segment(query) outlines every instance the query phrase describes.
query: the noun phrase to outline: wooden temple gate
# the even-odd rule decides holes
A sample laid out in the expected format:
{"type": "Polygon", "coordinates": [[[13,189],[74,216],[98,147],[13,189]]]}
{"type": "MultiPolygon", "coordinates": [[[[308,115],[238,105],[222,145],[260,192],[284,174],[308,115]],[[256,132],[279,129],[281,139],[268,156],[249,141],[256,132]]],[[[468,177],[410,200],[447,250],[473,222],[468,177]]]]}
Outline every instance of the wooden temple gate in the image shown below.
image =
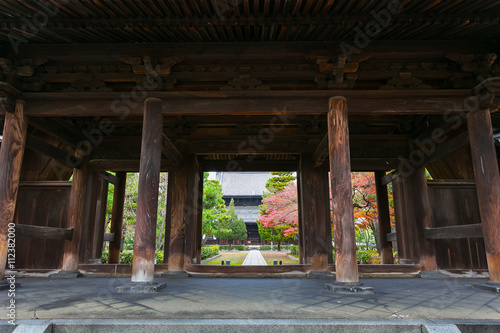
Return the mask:
{"type": "MultiPolygon", "coordinates": [[[[169,171],[165,262],[170,272],[200,272],[202,173],[206,171],[298,171],[301,265],[303,270],[324,271],[331,267],[331,220],[334,228],[337,282],[358,282],[350,171],[375,171],[383,265],[377,270],[396,271],[402,266],[393,265],[392,244],[396,240],[400,261],[429,272],[441,268],[488,268],[492,282],[500,282],[500,178],[492,123],[499,124],[495,97],[500,71],[495,57],[499,46],[491,40],[497,31],[487,20],[463,29],[452,28],[447,41],[439,41],[442,27],[420,32],[417,21],[428,14],[420,7],[364,8],[359,0],[351,3],[363,14],[360,27],[374,20],[369,11],[407,15],[385,27],[377,38],[363,46],[342,42],[355,21],[327,21],[347,8],[335,10],[332,1],[293,1],[294,6],[255,1],[253,9],[246,0],[227,6],[232,9],[218,14],[212,5],[196,0],[182,5],[124,4],[111,0],[106,6],[58,4],[59,16],[50,17],[29,42],[22,42],[18,26],[21,16],[38,14],[33,1],[19,1],[30,6],[21,7],[2,2],[0,20],[1,57],[0,109],[3,125],[0,159],[0,278],[7,262],[9,224],[16,222],[20,268],[56,268],[71,272],[100,260],[103,241],[110,241],[109,264],[119,263],[126,172],[140,172],[132,282],[146,282],[154,280],[154,255],[159,172],[169,171]],[[109,183],[116,185],[110,234],[104,234],[105,197],[109,183]],[[391,232],[387,188],[390,182],[395,195],[396,233],[391,232]],[[148,12],[174,19],[177,25],[164,25],[146,17],[148,12]],[[329,183],[332,189],[333,217],[329,216],[329,183]],[[406,28],[407,34],[389,29],[393,25],[406,28]],[[436,180],[427,182],[425,168],[436,180]],[[108,20],[105,7],[117,17],[108,20]],[[274,17],[279,28],[267,17],[274,17]]],[[[494,15],[500,8],[488,8],[474,8],[485,16],[494,15]]]]}

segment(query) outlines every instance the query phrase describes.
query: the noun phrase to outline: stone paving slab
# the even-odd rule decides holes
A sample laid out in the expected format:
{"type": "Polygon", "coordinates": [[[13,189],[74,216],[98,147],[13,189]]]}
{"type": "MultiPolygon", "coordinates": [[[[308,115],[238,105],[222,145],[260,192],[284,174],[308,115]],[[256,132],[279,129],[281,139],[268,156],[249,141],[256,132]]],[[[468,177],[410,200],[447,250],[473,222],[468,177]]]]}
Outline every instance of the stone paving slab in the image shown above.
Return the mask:
{"type": "MultiPolygon", "coordinates": [[[[362,284],[375,288],[375,295],[343,295],[331,294],[323,289],[324,283],[334,282],[330,279],[256,279],[202,278],[157,278],[156,282],[167,282],[167,288],[153,294],[116,294],[115,288],[128,282],[130,278],[85,278],[75,279],[20,278],[23,287],[16,290],[16,316],[17,320],[62,318],[71,319],[123,319],[126,312],[126,319],[333,319],[389,319],[393,320],[426,319],[464,320],[472,319],[500,320],[500,295],[472,289],[470,285],[473,281],[464,279],[444,280],[435,280],[411,278],[393,279],[361,279],[362,284]]],[[[9,298],[0,296],[0,318],[6,318],[9,298]]]]}
{"type": "Polygon", "coordinates": [[[263,265],[267,265],[267,264],[260,251],[258,250],[250,250],[243,262],[242,265],[259,265],[259,266],[263,265]]]}

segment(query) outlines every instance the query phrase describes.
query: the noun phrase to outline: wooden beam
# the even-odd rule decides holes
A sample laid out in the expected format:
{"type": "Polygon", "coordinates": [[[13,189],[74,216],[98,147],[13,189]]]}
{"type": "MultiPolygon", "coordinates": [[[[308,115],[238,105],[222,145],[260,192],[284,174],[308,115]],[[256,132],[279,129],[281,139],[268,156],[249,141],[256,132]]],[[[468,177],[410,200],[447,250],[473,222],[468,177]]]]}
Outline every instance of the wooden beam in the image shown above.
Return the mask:
{"type": "Polygon", "coordinates": [[[469,134],[466,132],[464,132],[436,147],[433,153],[429,155],[424,155],[425,159],[422,164],[424,166],[442,158],[450,153],[457,150],[461,148],[469,143],[469,134]]]}
{"type": "Polygon", "coordinates": [[[467,120],[469,132],[472,159],[476,182],[477,195],[486,250],[489,273],[491,282],[500,282],[500,183],[500,179],[499,166],[497,162],[490,111],[489,109],[480,109],[472,111],[467,114],[467,120]]]}
{"type": "Polygon", "coordinates": [[[73,182],[69,181],[21,181],[19,186],[25,189],[40,189],[40,187],[46,188],[47,187],[53,189],[66,189],[71,187],[73,182]]]}
{"type": "MultiPolygon", "coordinates": [[[[97,171],[127,172],[139,172],[140,166],[140,159],[94,159],[89,162],[89,166],[92,170],[97,171]]],[[[169,160],[162,159],[160,168],[161,172],[166,172],[171,171],[173,167],[169,160]]]]}
{"type": "Polygon", "coordinates": [[[62,163],[72,168],[79,168],[81,162],[81,158],[75,157],[73,154],[65,152],[54,146],[32,135],[28,134],[26,142],[26,147],[33,150],[45,155],[62,163]]]}
{"type": "Polygon", "coordinates": [[[110,230],[115,236],[112,241],[110,239],[109,248],[108,263],[113,264],[113,263],[118,264],[120,259],[121,245],[122,236],[123,232],[123,219],[125,199],[126,186],[126,182],[127,176],[126,172],[117,172],[116,177],[118,181],[114,188],[112,211],[111,217],[110,230]]]}
{"type": "Polygon", "coordinates": [[[40,226],[30,225],[16,224],[15,229],[16,237],[21,238],[26,238],[49,239],[60,239],[67,240],[71,241],[73,236],[73,228],[60,228],[40,226]]]}
{"type": "Polygon", "coordinates": [[[333,219],[336,261],[336,278],[337,282],[357,283],[359,279],[356,254],[356,242],[355,238],[352,193],[349,139],[348,118],[347,102],[345,97],[333,97],[329,100],[328,123],[328,134],[332,201],[333,219]]]}
{"type": "Polygon", "coordinates": [[[189,142],[189,148],[191,153],[200,155],[223,154],[253,155],[274,154],[288,154],[299,153],[307,151],[308,145],[307,140],[272,140],[271,142],[267,142],[258,141],[256,137],[250,137],[246,140],[197,140],[189,142]]]}
{"type": "MultiPolygon", "coordinates": [[[[446,114],[450,112],[465,112],[463,99],[470,94],[470,90],[417,90],[413,91],[371,90],[366,91],[356,90],[314,90],[312,91],[227,91],[205,92],[149,92],[148,96],[162,99],[163,114],[171,116],[228,115],[269,115],[279,117],[286,115],[311,114],[325,114],[328,107],[328,97],[337,94],[350,99],[349,115],[406,115],[429,114],[446,114]]],[[[28,93],[23,96],[30,101],[27,105],[26,114],[34,117],[87,116],[129,117],[143,115],[140,106],[122,101],[121,93],[110,92],[80,93],[28,93]]]]}
{"type": "Polygon", "coordinates": [[[391,242],[396,241],[397,241],[397,234],[394,232],[389,233],[385,234],[387,235],[387,241],[391,242]]]}
{"type": "Polygon", "coordinates": [[[479,224],[461,225],[451,226],[435,228],[425,228],[425,235],[426,239],[451,239],[474,238],[483,238],[482,223],[477,223],[479,224]]]}
{"type": "Polygon", "coordinates": [[[328,146],[328,134],[326,134],[316,149],[313,155],[313,158],[315,162],[315,167],[318,167],[322,165],[324,161],[328,158],[329,151],[328,146]]]}
{"type": "Polygon", "coordinates": [[[154,98],[149,98],[144,101],[144,116],[142,136],[141,155],[137,209],[134,246],[134,255],[132,271],[132,282],[152,282],[154,278],[155,248],[157,215],[162,143],[163,117],[161,110],[161,100],[154,98]]]}
{"type": "Polygon", "coordinates": [[[277,161],[273,160],[255,160],[251,161],[243,160],[202,160],[200,164],[202,170],[207,172],[211,171],[226,172],[247,172],[251,171],[253,172],[260,171],[265,172],[269,171],[284,172],[294,172],[298,170],[298,161],[290,160],[277,161]]]}
{"type": "Polygon", "coordinates": [[[85,138],[79,131],[75,130],[71,130],[57,122],[52,119],[48,118],[39,117],[30,119],[30,125],[50,135],[51,135],[64,142],[71,145],[76,146],[83,140],[85,140],[85,138]]]}
{"type": "Polygon", "coordinates": [[[395,170],[387,174],[381,178],[381,183],[382,185],[386,185],[392,182],[397,178],[399,174],[397,171],[398,170],[395,170]]]}
{"type": "Polygon", "coordinates": [[[394,262],[392,250],[392,244],[387,238],[387,234],[391,232],[391,227],[390,214],[388,193],[387,189],[387,185],[383,185],[381,182],[383,176],[385,176],[385,172],[381,171],[377,171],[375,174],[376,196],[377,202],[377,208],[379,228],[379,242],[381,250],[381,258],[382,264],[393,264],[394,262]]]}
{"type": "MultiPolygon", "coordinates": [[[[115,238],[115,233],[111,232],[113,233],[104,233],[103,241],[106,242],[106,241],[113,242],[114,242],[115,238]]],[[[108,261],[109,263],[109,260],[108,261]]]]}
{"type": "Polygon", "coordinates": [[[175,146],[165,134],[163,134],[162,137],[162,153],[165,158],[169,161],[170,161],[173,166],[179,166],[181,162],[183,157],[180,153],[175,146]]]}
{"type": "Polygon", "coordinates": [[[28,125],[28,120],[24,113],[24,102],[18,99],[13,113],[7,113],[5,117],[3,132],[2,144],[0,148],[0,282],[3,278],[5,269],[7,262],[8,253],[13,254],[7,249],[13,249],[14,240],[9,240],[8,236],[9,232],[9,226],[12,226],[15,212],[20,178],[28,125]]]}
{"type": "Polygon", "coordinates": [[[96,172],[97,175],[107,181],[107,182],[112,184],[115,185],[119,184],[119,178],[113,175],[108,172],[98,171],[100,172],[96,172]]]}

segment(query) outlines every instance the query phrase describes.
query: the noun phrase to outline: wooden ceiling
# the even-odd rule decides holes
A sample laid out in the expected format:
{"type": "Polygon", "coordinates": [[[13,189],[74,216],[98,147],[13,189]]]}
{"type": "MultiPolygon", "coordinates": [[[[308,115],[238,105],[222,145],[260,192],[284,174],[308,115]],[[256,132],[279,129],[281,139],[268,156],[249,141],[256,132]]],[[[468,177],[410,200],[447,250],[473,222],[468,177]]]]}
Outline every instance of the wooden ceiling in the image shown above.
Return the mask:
{"type": "MultiPolygon", "coordinates": [[[[152,0],[148,1],[128,0],[52,0],[48,1],[30,0],[2,0],[0,4],[0,41],[8,45],[13,38],[28,39],[30,43],[119,43],[198,42],[243,42],[258,41],[265,42],[288,41],[332,41],[353,40],[357,32],[356,28],[363,30],[368,22],[374,21],[373,13],[381,13],[392,0],[210,0],[152,0]]],[[[396,8],[397,15],[391,15],[390,24],[386,25],[376,37],[377,40],[493,40],[500,34],[500,2],[495,0],[472,1],[468,0],[401,0],[396,8]]]]}

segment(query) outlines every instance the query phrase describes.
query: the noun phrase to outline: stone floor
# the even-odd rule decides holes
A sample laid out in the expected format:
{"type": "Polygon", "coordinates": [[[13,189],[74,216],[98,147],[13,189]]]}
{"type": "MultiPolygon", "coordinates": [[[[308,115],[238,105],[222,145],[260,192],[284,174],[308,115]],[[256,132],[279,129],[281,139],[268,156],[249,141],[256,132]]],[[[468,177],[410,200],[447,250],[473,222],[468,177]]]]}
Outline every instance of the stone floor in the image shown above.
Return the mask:
{"type": "MultiPolygon", "coordinates": [[[[324,290],[323,285],[332,279],[280,279],[196,278],[156,278],[160,282],[167,282],[167,288],[155,294],[115,294],[115,287],[130,282],[129,278],[97,278],[85,277],[76,279],[18,278],[23,286],[16,290],[17,319],[44,319],[48,318],[87,319],[105,318],[114,319],[191,319],[270,319],[274,318],[287,319],[438,319],[484,319],[500,321],[500,295],[474,290],[468,287],[473,281],[469,279],[454,279],[438,280],[411,278],[385,279],[381,278],[363,279],[364,284],[375,288],[375,295],[344,295],[332,294],[324,290]]],[[[2,290],[0,300],[0,318],[6,318],[7,291],[2,290]]]]}

